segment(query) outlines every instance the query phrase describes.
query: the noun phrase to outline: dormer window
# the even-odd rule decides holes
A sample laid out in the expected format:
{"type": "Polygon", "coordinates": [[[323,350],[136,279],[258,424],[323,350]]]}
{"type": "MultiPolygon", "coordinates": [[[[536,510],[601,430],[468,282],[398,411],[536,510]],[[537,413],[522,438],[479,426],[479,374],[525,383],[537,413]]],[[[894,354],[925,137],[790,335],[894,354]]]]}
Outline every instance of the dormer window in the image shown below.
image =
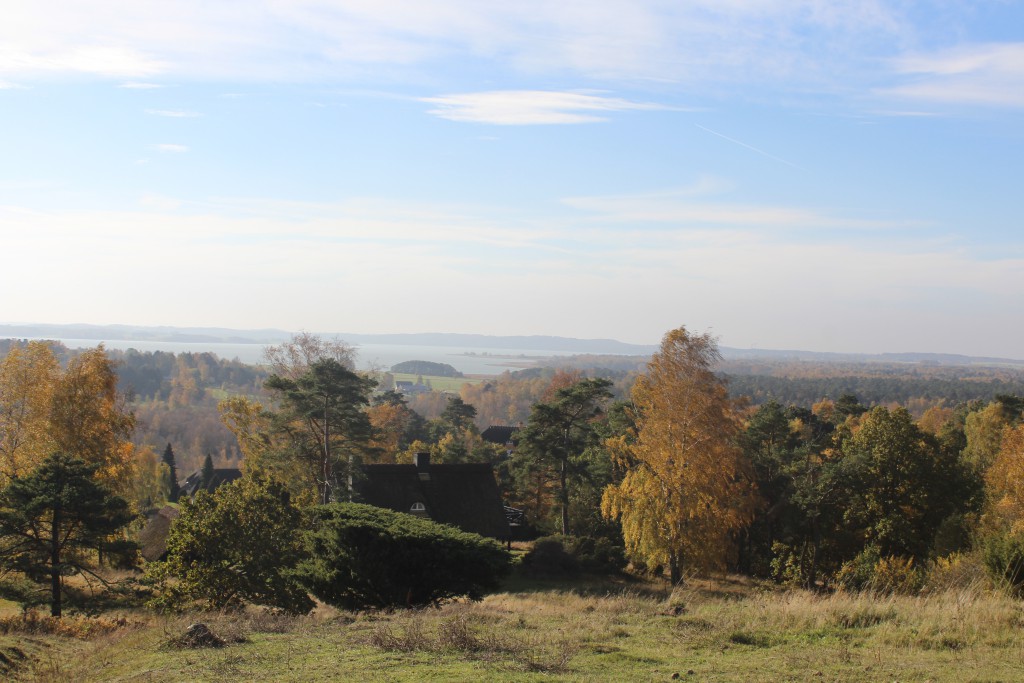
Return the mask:
{"type": "Polygon", "coordinates": [[[419,517],[426,517],[427,515],[426,506],[421,502],[414,502],[410,508],[409,512],[413,515],[419,517]]]}

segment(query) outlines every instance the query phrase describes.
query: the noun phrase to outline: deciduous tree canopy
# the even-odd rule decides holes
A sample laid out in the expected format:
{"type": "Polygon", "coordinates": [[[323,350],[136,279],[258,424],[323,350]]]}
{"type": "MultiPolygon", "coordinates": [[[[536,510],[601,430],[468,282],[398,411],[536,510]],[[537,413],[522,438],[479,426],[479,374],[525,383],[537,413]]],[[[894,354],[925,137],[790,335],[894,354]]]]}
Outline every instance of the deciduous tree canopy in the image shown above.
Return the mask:
{"type": "Polygon", "coordinates": [[[684,567],[699,568],[724,564],[731,544],[730,535],[750,522],[755,505],[754,493],[748,470],[737,442],[738,424],[722,382],[712,371],[719,356],[716,343],[709,335],[693,335],[682,328],[669,332],[649,364],[647,374],[639,378],[632,393],[636,424],[636,438],[614,453],[617,463],[624,471],[622,482],[607,489],[601,506],[607,516],[620,519],[628,554],[650,566],[668,566],[673,583],[680,581],[684,567]]]}

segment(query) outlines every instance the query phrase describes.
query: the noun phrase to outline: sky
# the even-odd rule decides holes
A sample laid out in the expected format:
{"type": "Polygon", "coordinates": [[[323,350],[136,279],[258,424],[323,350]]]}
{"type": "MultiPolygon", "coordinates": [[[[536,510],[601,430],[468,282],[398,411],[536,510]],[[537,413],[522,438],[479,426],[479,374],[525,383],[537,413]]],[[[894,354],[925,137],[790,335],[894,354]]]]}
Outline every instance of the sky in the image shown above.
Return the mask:
{"type": "Polygon", "coordinates": [[[1024,3],[1008,1],[686,0],[446,0],[152,0],[3,0],[0,47],[0,322],[207,326],[361,333],[442,332],[563,336],[654,343],[673,327],[711,333],[729,347],[875,353],[913,351],[1024,358],[1024,3]]]}

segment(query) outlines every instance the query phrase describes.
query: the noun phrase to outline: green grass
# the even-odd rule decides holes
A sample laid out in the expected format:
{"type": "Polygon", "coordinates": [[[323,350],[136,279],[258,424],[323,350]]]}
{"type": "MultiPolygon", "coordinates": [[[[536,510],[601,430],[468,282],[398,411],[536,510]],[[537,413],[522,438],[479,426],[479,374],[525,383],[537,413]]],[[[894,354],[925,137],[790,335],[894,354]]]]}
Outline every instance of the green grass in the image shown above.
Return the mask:
{"type": "Polygon", "coordinates": [[[422,379],[424,384],[433,390],[445,392],[458,392],[464,384],[477,384],[487,381],[483,378],[475,377],[450,377],[432,376],[403,373],[393,373],[394,381],[409,381],[415,383],[422,379]]]}
{"type": "Polygon", "coordinates": [[[519,582],[514,591],[492,595],[477,603],[455,602],[433,610],[351,613],[322,608],[307,617],[281,617],[254,609],[241,614],[195,614],[167,617],[141,612],[128,615],[122,628],[87,639],[53,635],[0,635],[0,648],[13,637],[31,649],[32,664],[19,669],[20,680],[157,681],[303,681],[332,680],[419,681],[483,680],[490,681],[841,681],[1007,681],[1024,679],[1024,611],[1020,602],[999,593],[966,590],[916,597],[881,597],[857,594],[827,594],[769,589],[740,580],[696,582],[671,594],[658,583],[591,582],[583,587],[555,582],[519,582]],[[219,649],[176,649],[171,643],[194,621],[202,621],[229,644],[219,649]]]}

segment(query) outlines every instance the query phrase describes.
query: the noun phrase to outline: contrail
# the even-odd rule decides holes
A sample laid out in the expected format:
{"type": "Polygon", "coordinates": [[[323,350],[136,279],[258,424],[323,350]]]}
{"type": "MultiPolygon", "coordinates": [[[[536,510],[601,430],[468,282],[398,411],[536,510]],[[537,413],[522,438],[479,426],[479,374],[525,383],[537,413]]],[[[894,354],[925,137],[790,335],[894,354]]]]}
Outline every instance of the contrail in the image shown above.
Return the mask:
{"type": "Polygon", "coordinates": [[[773,155],[762,150],[727,136],[705,127],[699,124],[694,124],[700,129],[743,147],[774,160],[788,165],[794,168],[800,169],[800,167],[791,162],[773,155]]]}

